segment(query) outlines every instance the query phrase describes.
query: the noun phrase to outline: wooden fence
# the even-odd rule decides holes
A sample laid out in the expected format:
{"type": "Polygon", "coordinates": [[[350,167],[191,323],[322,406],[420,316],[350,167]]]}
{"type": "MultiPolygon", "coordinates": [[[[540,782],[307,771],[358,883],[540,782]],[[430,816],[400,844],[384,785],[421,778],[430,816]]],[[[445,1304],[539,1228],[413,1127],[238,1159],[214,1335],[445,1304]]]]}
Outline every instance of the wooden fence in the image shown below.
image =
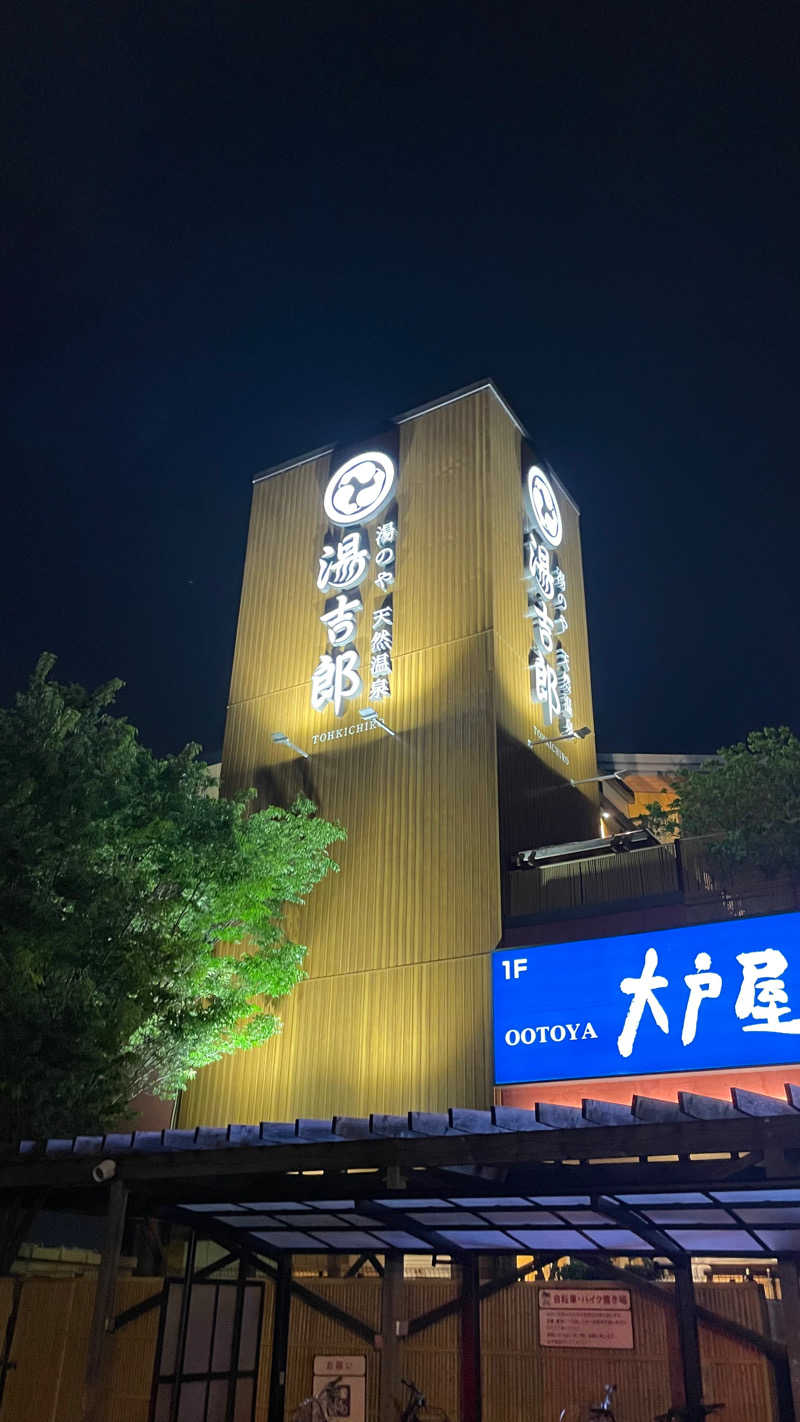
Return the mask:
{"type": "MultiPolygon", "coordinates": [[[[617,1422],[646,1422],[669,1404],[676,1365],[672,1289],[665,1285],[663,1302],[650,1294],[632,1293],[634,1348],[631,1353],[596,1349],[565,1350],[540,1347],[538,1336],[538,1284],[516,1283],[481,1303],[483,1422],[510,1422],[522,1416],[536,1422],[557,1422],[561,1408],[578,1409],[598,1400],[607,1381],[618,1384],[617,1422]]],[[[81,1412],[82,1381],[95,1280],[30,1278],[23,1283],[0,1422],[78,1422],[81,1412]]],[[[700,1326],[706,1399],[725,1402],[724,1422],[772,1422],[777,1417],[770,1364],[755,1347],[700,1326]]],[[[313,1356],[338,1352],[367,1355],[367,1419],[377,1417],[380,1352],[297,1298],[292,1302],[286,1417],[311,1390],[313,1356]]],[[[156,1308],[123,1328],[110,1339],[105,1398],[104,1422],[147,1422],[159,1314],[156,1308]]],[[[452,1422],[459,1422],[459,1319],[456,1313],[402,1343],[400,1372],[413,1378],[452,1422]]],[[[304,1279],[304,1285],[379,1331],[380,1279],[304,1279]]],[[[757,1331],[767,1331],[765,1300],[754,1284],[697,1286],[698,1302],[757,1331]]],[[[454,1297],[455,1281],[420,1279],[404,1283],[404,1316],[414,1318],[454,1297]]],[[[256,1420],[267,1422],[272,1318],[272,1283],[267,1279],[256,1420]]],[[[120,1312],[161,1289],[161,1279],[129,1278],[118,1284],[116,1306],[120,1312]]],[[[0,1280],[0,1341],[12,1302],[12,1280],[0,1280]]],[[[569,1288],[593,1287],[577,1282],[569,1288]]]]}

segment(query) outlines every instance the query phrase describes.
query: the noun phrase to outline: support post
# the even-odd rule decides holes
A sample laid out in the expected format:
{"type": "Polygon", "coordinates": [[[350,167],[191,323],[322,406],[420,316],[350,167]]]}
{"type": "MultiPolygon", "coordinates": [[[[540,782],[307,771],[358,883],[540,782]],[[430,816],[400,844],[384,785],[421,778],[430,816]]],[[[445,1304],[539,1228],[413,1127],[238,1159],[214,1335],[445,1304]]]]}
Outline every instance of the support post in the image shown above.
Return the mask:
{"type": "Polygon", "coordinates": [[[702,1373],[696,1301],[691,1269],[691,1260],[687,1255],[673,1260],[675,1279],[675,1300],[687,1422],[703,1422],[702,1405],[702,1373]]]}
{"type": "Polygon", "coordinates": [[[247,1276],[247,1261],[244,1255],[239,1259],[229,1365],[230,1369],[228,1382],[225,1417],[225,1422],[234,1422],[236,1411],[236,1403],[240,1357],[242,1328],[245,1299],[245,1288],[247,1276]]]}
{"type": "Polygon", "coordinates": [[[121,1180],[113,1180],[109,1187],[104,1240],[96,1285],[93,1312],[88,1343],[83,1400],[83,1417],[86,1422],[94,1422],[102,1415],[102,1391],[107,1333],[113,1320],[116,1283],[127,1207],[127,1189],[121,1180]]]}
{"type": "Polygon", "coordinates": [[[185,1266],[175,1351],[174,1374],[170,1402],[168,1422],[177,1422],[180,1402],[180,1394],[186,1347],[188,1322],[191,1299],[197,1238],[196,1232],[192,1230],[187,1241],[185,1266]]]}
{"type": "Polygon", "coordinates": [[[481,1422],[481,1341],[480,1322],[479,1259],[476,1253],[467,1257],[461,1265],[461,1347],[460,1354],[461,1376],[461,1422],[481,1422]]]}
{"type": "Polygon", "coordinates": [[[0,1359],[0,1414],[2,1410],[2,1403],[8,1371],[16,1365],[11,1360],[11,1353],[21,1299],[23,1280],[15,1276],[12,1283],[12,1306],[6,1324],[2,1355],[0,1359]]]}
{"type": "Polygon", "coordinates": [[[268,1415],[267,1422],[284,1422],[286,1375],[287,1366],[291,1299],[291,1279],[292,1255],[286,1255],[279,1258],[274,1291],[274,1305],[268,1415]]]}
{"type": "Polygon", "coordinates": [[[800,1284],[798,1280],[798,1263],[796,1257],[785,1256],[779,1259],[778,1263],[783,1316],[792,1400],[796,1422],[800,1422],[800,1284]]]}
{"type": "Polygon", "coordinates": [[[383,1343],[381,1355],[379,1422],[396,1422],[397,1414],[396,1398],[399,1391],[399,1342],[396,1330],[396,1324],[400,1317],[403,1292],[403,1259],[401,1255],[387,1254],[385,1258],[384,1274],[382,1284],[381,1328],[383,1343]]]}

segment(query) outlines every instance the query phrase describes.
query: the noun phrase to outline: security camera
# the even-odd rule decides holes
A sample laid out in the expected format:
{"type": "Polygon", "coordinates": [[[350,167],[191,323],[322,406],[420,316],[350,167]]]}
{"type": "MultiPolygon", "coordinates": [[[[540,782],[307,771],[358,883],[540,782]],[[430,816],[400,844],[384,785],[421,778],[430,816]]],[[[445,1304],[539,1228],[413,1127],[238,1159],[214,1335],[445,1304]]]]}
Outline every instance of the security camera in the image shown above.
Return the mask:
{"type": "Polygon", "coordinates": [[[117,1164],[115,1160],[109,1159],[105,1159],[92,1168],[92,1178],[98,1184],[103,1183],[111,1179],[115,1176],[117,1168],[117,1164]]]}

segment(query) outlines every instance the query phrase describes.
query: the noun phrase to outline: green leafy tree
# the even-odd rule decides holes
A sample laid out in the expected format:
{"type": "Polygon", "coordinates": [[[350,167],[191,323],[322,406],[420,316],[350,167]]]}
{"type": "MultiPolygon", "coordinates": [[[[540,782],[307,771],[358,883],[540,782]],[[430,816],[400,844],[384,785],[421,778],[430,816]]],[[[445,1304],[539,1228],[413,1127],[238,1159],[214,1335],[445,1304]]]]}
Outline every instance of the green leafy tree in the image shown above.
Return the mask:
{"type": "Polygon", "coordinates": [[[673,779],[674,799],[665,805],[654,801],[637,820],[662,836],[679,830],[683,837],[710,836],[709,852],[727,871],[751,867],[770,875],[800,872],[800,741],[787,727],[751,731],[745,741],[721,749],[700,767],[677,773],[673,779]]]}
{"type": "Polygon", "coordinates": [[[336,864],[328,851],[345,831],[319,817],[310,801],[253,812],[254,790],[228,800],[213,797],[213,783],[195,745],[162,760],[140,745],[134,727],[109,710],[122,683],[114,681],[92,692],[52,681],[53,656],[45,655],[14,705],[0,712],[0,1139],[91,1131],[119,1122],[132,1098],[144,1089],[169,1098],[206,1064],[228,1053],[262,1044],[281,1028],[275,1008],[303,976],[304,947],[289,939],[283,924],[285,905],[299,903],[336,864]]]}

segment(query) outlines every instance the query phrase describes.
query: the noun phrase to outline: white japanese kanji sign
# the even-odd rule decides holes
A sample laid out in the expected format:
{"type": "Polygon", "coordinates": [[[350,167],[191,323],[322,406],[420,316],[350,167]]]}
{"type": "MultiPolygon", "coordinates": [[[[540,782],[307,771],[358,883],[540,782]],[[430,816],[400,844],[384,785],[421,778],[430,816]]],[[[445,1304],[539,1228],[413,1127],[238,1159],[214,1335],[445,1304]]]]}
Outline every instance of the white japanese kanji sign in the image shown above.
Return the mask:
{"type": "Polygon", "coordinates": [[[529,468],[526,485],[527,491],[526,527],[523,539],[523,571],[528,583],[527,615],[532,623],[531,649],[529,658],[531,699],[541,706],[544,725],[550,728],[556,720],[558,734],[569,737],[574,731],[572,682],[569,655],[561,640],[569,626],[567,615],[566,577],[557,553],[563,539],[563,523],[560,508],[550,479],[536,464],[529,468]]]}
{"type": "Polygon", "coordinates": [[[364,1355],[318,1355],[314,1357],[313,1374],[313,1395],[318,1398],[322,1416],[332,1419],[347,1419],[351,1422],[365,1422],[366,1359],[364,1355]]]}
{"type": "Polygon", "coordinates": [[[337,717],[342,714],[345,702],[358,696],[362,689],[362,680],[359,672],[360,660],[357,650],[350,649],[331,655],[324,652],[312,674],[311,691],[311,703],[314,710],[321,711],[331,704],[337,717]]]}
{"type": "MultiPolygon", "coordinates": [[[[395,585],[398,530],[392,502],[396,472],[394,460],[375,451],[351,458],[337,468],[329,480],[323,499],[323,509],[331,523],[317,562],[316,587],[327,598],[319,617],[328,642],[311,673],[310,698],[312,709],[321,713],[331,707],[337,719],[367,691],[368,702],[380,702],[390,698],[393,673],[394,611],[391,590],[395,585]],[[358,635],[366,597],[377,600],[368,619],[361,643],[358,635]],[[366,527],[381,515],[369,534],[366,527]]],[[[314,734],[312,743],[343,738],[339,730],[314,734]]],[[[359,722],[347,732],[364,731],[366,724],[359,722]]]]}

